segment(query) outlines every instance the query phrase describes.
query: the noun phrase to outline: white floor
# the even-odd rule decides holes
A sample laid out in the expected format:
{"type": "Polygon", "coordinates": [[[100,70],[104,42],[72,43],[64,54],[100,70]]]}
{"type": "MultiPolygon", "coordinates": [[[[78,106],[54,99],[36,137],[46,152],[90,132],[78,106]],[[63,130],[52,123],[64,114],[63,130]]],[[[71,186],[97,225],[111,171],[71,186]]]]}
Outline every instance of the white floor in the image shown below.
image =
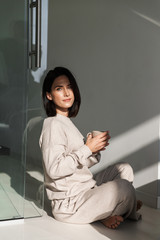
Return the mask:
{"type": "Polygon", "coordinates": [[[67,224],[59,222],[55,220],[44,212],[43,217],[32,218],[23,220],[17,220],[0,222],[0,239],[5,240],[9,240],[13,239],[18,240],[73,240],[81,240],[85,239],[90,240],[109,240],[107,239],[116,240],[160,240],[160,210],[158,210],[144,206],[140,211],[142,214],[142,219],[137,222],[126,220],[118,229],[114,230],[109,229],[104,227],[101,223],[97,222],[92,224],[80,225],[67,224]]]}
{"type": "MultiPolygon", "coordinates": [[[[158,210],[145,206],[144,205],[140,211],[142,215],[142,219],[137,222],[126,220],[117,230],[112,230],[104,227],[101,223],[97,222],[92,224],[80,225],[67,224],[56,221],[53,217],[48,216],[46,212],[43,213],[43,217],[31,218],[23,220],[0,221],[0,240],[76,240],[110,240],[160,240],[160,209],[158,210]]],[[[20,208],[25,206],[25,216],[38,216],[38,208],[36,211],[35,204],[31,200],[21,201],[21,196],[12,188],[11,181],[11,175],[3,172],[0,175],[1,184],[0,189],[0,219],[4,219],[4,215],[5,217],[12,216],[19,217],[24,215],[22,214],[17,215],[17,211],[21,212],[20,208]],[[8,193],[6,198],[5,191],[8,193]]],[[[39,187],[43,181],[43,178],[35,172],[28,172],[34,180],[36,179],[38,184],[36,184],[37,189],[33,189],[34,191],[39,192],[39,187]]],[[[47,207],[51,205],[47,203],[47,199],[45,196],[45,208],[49,213],[49,208],[47,207]]],[[[32,182],[27,182],[31,184],[27,188],[32,189],[32,182]]],[[[7,164],[5,169],[8,169],[7,164]]],[[[6,158],[4,162],[7,163],[6,158]]]]}

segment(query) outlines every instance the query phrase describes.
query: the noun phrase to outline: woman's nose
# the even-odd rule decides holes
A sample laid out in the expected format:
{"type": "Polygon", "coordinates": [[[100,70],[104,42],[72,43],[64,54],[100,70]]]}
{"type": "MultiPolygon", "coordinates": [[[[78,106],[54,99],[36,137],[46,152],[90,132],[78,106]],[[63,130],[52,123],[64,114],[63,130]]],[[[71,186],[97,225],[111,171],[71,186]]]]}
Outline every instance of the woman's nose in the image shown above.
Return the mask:
{"type": "Polygon", "coordinates": [[[69,90],[67,89],[66,88],[64,92],[65,96],[69,96],[69,90]]]}

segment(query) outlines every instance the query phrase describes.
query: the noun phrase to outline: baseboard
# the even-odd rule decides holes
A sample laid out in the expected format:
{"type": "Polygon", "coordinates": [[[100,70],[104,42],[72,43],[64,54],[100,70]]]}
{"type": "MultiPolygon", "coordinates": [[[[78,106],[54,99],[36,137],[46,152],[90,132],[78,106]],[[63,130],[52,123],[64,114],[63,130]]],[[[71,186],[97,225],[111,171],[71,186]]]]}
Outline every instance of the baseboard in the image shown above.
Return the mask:
{"type": "Polygon", "coordinates": [[[137,199],[141,200],[143,203],[144,204],[147,206],[154,208],[160,208],[160,197],[152,195],[148,193],[141,191],[140,191],[136,189],[136,193],[137,199]]]}

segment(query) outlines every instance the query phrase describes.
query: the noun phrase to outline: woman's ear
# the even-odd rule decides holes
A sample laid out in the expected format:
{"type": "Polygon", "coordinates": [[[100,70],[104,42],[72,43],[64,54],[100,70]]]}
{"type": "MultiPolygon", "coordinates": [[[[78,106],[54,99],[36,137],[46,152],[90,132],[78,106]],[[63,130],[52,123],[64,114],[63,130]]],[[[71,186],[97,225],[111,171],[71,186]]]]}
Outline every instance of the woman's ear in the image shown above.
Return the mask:
{"type": "Polygon", "coordinates": [[[48,92],[46,92],[46,96],[48,100],[53,100],[51,94],[48,92]]]}

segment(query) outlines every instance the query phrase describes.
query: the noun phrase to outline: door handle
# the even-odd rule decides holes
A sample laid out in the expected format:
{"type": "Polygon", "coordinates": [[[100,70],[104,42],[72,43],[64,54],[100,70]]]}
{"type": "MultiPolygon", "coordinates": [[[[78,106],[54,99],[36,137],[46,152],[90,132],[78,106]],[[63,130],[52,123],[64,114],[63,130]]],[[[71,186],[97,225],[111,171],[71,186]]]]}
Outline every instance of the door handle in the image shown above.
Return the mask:
{"type": "Polygon", "coordinates": [[[41,0],[37,0],[33,1],[34,0],[29,0],[29,9],[30,7],[29,16],[30,21],[29,26],[29,33],[30,37],[29,48],[29,67],[32,68],[40,68],[41,66],[41,0]],[[35,39],[35,44],[33,44],[33,39],[35,39]],[[35,59],[33,61],[33,55],[35,59]],[[35,29],[34,26],[34,22],[35,24],[35,29]],[[33,67],[33,63],[34,61],[34,65],[33,67]],[[35,36],[32,35],[35,34],[35,36]],[[35,8],[35,12],[34,10],[35,8]]]}

